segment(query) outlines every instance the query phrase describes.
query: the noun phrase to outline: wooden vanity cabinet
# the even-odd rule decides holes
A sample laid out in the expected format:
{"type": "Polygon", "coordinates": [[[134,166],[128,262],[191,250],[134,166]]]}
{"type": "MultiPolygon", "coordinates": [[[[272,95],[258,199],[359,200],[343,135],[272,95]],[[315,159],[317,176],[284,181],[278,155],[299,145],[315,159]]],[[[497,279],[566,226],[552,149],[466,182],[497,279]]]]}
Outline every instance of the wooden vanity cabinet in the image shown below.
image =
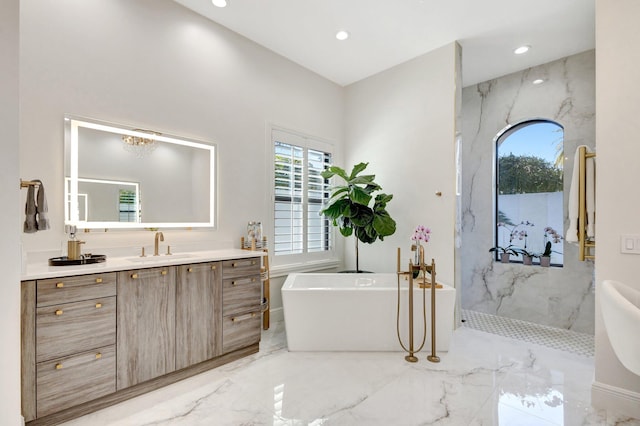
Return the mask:
{"type": "Polygon", "coordinates": [[[260,258],[252,257],[241,259],[83,275],[63,278],[30,280],[21,282],[22,378],[22,412],[29,425],[54,425],[111,405],[252,354],[258,352],[261,330],[261,300],[260,258]]]}
{"type": "Polygon", "coordinates": [[[262,284],[260,274],[260,260],[256,258],[247,258],[248,259],[222,261],[223,270],[223,352],[226,353],[259,342],[261,334],[261,318],[262,284]]]}
{"type": "Polygon", "coordinates": [[[118,390],[140,383],[171,372],[176,369],[175,356],[176,351],[175,338],[175,327],[176,267],[160,267],[117,272],[118,301],[117,306],[117,386],[118,390]]]}
{"type": "Polygon", "coordinates": [[[221,262],[214,262],[190,265],[182,265],[177,267],[176,300],[176,369],[181,369],[213,358],[222,354],[222,273],[221,262]]]}
{"type": "Polygon", "coordinates": [[[115,392],[116,388],[115,346],[116,340],[116,273],[107,273],[22,282],[22,369],[22,398],[23,414],[27,421],[115,392]]]}

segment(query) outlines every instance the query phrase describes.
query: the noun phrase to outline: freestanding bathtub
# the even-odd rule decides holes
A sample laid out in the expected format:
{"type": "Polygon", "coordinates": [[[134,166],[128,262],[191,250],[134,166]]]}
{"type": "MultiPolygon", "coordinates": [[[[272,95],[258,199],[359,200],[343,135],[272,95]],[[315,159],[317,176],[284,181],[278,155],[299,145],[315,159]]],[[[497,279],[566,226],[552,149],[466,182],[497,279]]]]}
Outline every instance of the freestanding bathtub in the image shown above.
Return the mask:
{"type": "MultiPolygon", "coordinates": [[[[397,316],[397,277],[396,273],[380,274],[364,274],[301,273],[289,275],[281,289],[288,347],[289,351],[402,351],[397,336],[396,320],[397,316]]],[[[454,325],[455,289],[446,285],[436,291],[436,351],[448,351],[454,325]]],[[[414,291],[414,350],[420,346],[423,334],[423,290],[416,287],[414,291]]],[[[408,281],[401,277],[400,306],[400,331],[405,347],[409,346],[408,329],[408,281]]],[[[427,288],[426,296],[427,340],[421,354],[430,353],[431,345],[430,292],[427,288]]]]}

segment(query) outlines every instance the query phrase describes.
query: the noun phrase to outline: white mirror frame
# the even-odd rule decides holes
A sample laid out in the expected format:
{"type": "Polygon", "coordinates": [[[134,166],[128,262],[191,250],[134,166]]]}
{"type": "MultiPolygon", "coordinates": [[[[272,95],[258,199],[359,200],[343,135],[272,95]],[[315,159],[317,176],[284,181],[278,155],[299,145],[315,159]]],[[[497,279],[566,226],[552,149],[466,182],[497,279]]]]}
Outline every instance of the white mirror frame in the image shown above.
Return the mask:
{"type": "Polygon", "coordinates": [[[216,145],[199,141],[163,134],[154,136],[154,140],[201,149],[209,150],[210,158],[209,174],[210,178],[209,217],[207,222],[117,222],[81,221],[78,215],[78,192],[79,170],[78,159],[79,146],[78,127],[84,127],[116,134],[148,138],[150,134],[122,125],[117,125],[69,115],[65,115],[65,138],[68,145],[66,151],[69,176],[64,177],[69,179],[69,184],[65,184],[65,225],[73,225],[81,229],[136,229],[159,228],[216,228],[216,197],[217,189],[216,168],[217,162],[216,145]]]}

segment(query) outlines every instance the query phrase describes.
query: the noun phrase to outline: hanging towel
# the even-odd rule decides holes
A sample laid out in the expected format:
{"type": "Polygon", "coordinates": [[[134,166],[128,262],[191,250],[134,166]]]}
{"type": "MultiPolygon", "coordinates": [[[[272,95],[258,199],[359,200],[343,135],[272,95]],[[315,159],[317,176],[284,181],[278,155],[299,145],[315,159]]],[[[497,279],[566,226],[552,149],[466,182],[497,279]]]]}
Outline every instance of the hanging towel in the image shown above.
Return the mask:
{"type": "Polygon", "coordinates": [[[36,210],[37,214],[36,221],[37,231],[49,229],[49,220],[47,216],[48,212],[48,207],[45,192],[44,186],[40,180],[34,180],[39,183],[39,186],[37,194],[37,201],[36,210]]]}
{"type": "MultiPolygon", "coordinates": [[[[585,146],[587,154],[593,152],[587,145],[582,145],[577,147],[574,158],[574,163],[568,202],[568,210],[569,226],[567,230],[565,238],[567,242],[577,243],[579,230],[578,226],[579,206],[579,160],[580,162],[579,148],[585,146]]],[[[586,233],[589,238],[595,237],[595,159],[592,157],[586,159],[585,166],[585,196],[587,219],[586,233]]],[[[585,229],[584,224],[580,225],[585,229]]]]}
{"type": "Polygon", "coordinates": [[[37,210],[36,206],[35,193],[35,189],[33,185],[28,186],[27,198],[25,208],[25,212],[24,233],[33,233],[37,232],[36,215],[37,210]]]}

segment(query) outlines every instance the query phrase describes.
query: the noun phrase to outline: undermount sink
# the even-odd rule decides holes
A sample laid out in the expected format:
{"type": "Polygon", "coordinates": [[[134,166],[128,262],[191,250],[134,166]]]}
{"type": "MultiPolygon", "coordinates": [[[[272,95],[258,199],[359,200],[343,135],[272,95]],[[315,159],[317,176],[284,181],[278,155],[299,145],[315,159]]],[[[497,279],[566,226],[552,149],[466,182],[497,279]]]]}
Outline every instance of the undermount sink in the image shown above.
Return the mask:
{"type": "Polygon", "coordinates": [[[162,255],[156,256],[151,256],[139,257],[141,256],[126,258],[127,261],[138,263],[143,263],[162,262],[169,261],[177,259],[183,259],[195,257],[191,254],[187,253],[183,253],[181,254],[162,255]]]}

